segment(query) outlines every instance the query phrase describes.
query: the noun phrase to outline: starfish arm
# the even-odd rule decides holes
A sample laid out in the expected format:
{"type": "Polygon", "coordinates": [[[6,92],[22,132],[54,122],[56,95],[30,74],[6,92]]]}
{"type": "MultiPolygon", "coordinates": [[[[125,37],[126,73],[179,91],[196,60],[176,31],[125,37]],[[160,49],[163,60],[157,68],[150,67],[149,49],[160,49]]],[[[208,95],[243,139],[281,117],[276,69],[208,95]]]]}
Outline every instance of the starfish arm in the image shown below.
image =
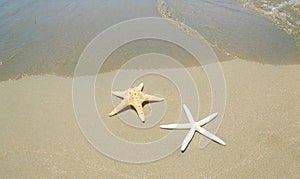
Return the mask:
{"type": "Polygon", "coordinates": [[[161,97],[159,97],[152,95],[145,94],[145,101],[155,101],[153,102],[158,101],[156,102],[162,101],[165,99],[161,97]]]}
{"type": "Polygon", "coordinates": [[[186,105],[184,104],[183,103],[183,108],[188,119],[190,123],[195,123],[195,122],[190,111],[186,105]]]}
{"type": "Polygon", "coordinates": [[[185,151],[186,148],[190,142],[194,135],[195,131],[195,127],[192,127],[189,131],[184,140],[181,146],[181,150],[182,152],[185,151]]]}
{"type": "Polygon", "coordinates": [[[165,129],[189,129],[194,125],[190,123],[186,123],[184,124],[174,124],[160,125],[160,128],[165,129]]]}
{"type": "Polygon", "coordinates": [[[225,145],[227,144],[221,139],[213,134],[209,132],[203,128],[199,126],[197,126],[196,130],[203,135],[212,140],[220,144],[225,145]]]}
{"type": "Polygon", "coordinates": [[[210,115],[198,122],[198,125],[201,126],[202,126],[208,123],[217,117],[218,113],[214,113],[210,115]]]}
{"type": "Polygon", "coordinates": [[[136,105],[137,104],[132,104],[132,105],[135,109],[138,115],[142,122],[145,122],[145,118],[144,113],[142,106],[142,104],[136,105]]]}
{"type": "Polygon", "coordinates": [[[137,87],[141,92],[144,86],[143,82],[142,84],[141,82],[137,87]]]}
{"type": "Polygon", "coordinates": [[[128,101],[124,99],[125,100],[120,101],[122,102],[116,106],[110,114],[109,112],[109,116],[112,116],[116,114],[121,110],[127,106],[129,105],[128,101]]]}
{"type": "Polygon", "coordinates": [[[118,97],[125,98],[127,94],[127,90],[125,91],[112,91],[112,94],[118,97]]]}

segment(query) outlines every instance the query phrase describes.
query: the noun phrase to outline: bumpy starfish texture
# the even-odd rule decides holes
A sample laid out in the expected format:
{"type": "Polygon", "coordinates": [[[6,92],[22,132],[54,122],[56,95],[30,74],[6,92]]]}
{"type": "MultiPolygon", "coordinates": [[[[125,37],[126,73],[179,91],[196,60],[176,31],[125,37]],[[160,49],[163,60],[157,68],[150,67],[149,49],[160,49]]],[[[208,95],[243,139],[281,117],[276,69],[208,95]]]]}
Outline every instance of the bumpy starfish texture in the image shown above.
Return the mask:
{"type": "Polygon", "coordinates": [[[186,105],[184,103],[183,108],[187,117],[189,121],[189,123],[179,124],[175,124],[161,125],[160,128],[165,129],[190,129],[182,144],[181,149],[181,150],[183,153],[190,142],[194,135],[195,131],[197,131],[208,138],[222,145],[226,145],[224,141],[218,137],[201,127],[202,126],[213,120],[217,115],[217,113],[214,113],[203,119],[197,122],[195,122],[190,111],[186,105]]]}
{"type": "Polygon", "coordinates": [[[151,95],[146,94],[142,92],[144,84],[142,83],[137,86],[138,87],[131,88],[127,90],[123,91],[112,91],[112,94],[123,99],[119,105],[117,105],[109,115],[110,116],[112,116],[116,114],[126,107],[128,106],[132,106],[136,111],[138,115],[142,122],[146,121],[145,120],[145,116],[143,110],[143,102],[148,101],[162,101],[165,99],[163,98],[151,95]]]}

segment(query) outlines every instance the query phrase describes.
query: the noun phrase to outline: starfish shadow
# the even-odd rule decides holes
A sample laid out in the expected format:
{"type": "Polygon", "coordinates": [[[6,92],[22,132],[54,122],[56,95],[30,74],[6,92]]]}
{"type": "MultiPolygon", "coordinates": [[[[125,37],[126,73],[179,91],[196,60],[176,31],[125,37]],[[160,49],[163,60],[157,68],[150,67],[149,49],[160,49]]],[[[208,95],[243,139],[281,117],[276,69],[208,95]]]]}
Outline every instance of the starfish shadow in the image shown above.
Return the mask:
{"type": "MultiPolygon", "coordinates": [[[[134,110],[137,114],[137,112],[136,109],[131,105],[129,105],[119,111],[118,113],[114,114],[114,116],[126,111],[130,109],[134,110]]],[[[143,107],[149,104],[154,103],[160,102],[158,101],[144,101],[142,104],[143,107]]],[[[118,98],[123,99],[121,97],[118,98]]]]}

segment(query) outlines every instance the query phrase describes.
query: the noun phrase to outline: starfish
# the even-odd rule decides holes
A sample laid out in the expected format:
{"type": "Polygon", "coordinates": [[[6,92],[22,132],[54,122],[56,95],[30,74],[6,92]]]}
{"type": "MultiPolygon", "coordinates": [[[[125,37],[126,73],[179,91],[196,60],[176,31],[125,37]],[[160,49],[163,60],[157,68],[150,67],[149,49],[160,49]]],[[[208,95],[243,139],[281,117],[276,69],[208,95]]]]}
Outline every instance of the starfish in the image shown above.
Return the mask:
{"type": "Polygon", "coordinates": [[[136,111],[138,115],[142,122],[145,122],[145,118],[143,110],[143,103],[146,101],[153,102],[158,101],[162,101],[165,99],[163,98],[151,95],[146,94],[142,92],[144,86],[143,83],[142,83],[137,86],[138,87],[131,88],[127,90],[123,91],[112,91],[112,94],[123,99],[119,105],[115,107],[111,113],[110,112],[109,116],[112,116],[116,114],[121,110],[128,106],[132,106],[136,111]]]}
{"type": "Polygon", "coordinates": [[[189,123],[179,124],[175,124],[161,125],[160,128],[165,129],[190,129],[183,142],[181,146],[181,150],[183,153],[190,142],[194,135],[195,131],[197,131],[208,138],[220,144],[225,145],[226,145],[224,141],[218,137],[201,127],[202,126],[213,120],[219,114],[215,113],[214,113],[201,120],[197,122],[195,122],[190,111],[186,105],[184,104],[183,103],[183,108],[187,117],[189,121],[189,123]]]}

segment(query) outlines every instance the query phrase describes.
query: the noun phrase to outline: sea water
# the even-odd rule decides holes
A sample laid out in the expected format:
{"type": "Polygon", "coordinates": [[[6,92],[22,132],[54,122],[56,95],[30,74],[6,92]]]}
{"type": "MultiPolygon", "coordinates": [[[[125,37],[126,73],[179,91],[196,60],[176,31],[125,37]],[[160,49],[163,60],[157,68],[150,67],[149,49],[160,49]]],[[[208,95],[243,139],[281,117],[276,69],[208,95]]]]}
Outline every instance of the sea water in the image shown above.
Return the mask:
{"type": "Polygon", "coordinates": [[[212,1],[206,0],[202,1],[194,0],[183,1],[179,0],[167,0],[163,1],[159,1],[159,12],[164,17],[180,21],[197,30],[210,44],[215,50],[217,52],[223,53],[234,58],[234,57],[266,63],[285,64],[295,62],[298,50],[295,43],[294,37],[278,27],[270,20],[263,15],[255,11],[248,8],[243,4],[232,0],[216,0],[212,1]]]}
{"type": "MultiPolygon", "coordinates": [[[[17,79],[25,75],[52,74],[63,76],[72,76],[80,55],[88,43],[98,34],[107,28],[122,21],[142,17],[159,17],[168,18],[185,23],[201,34],[214,49],[220,60],[239,58],[256,61],[261,63],[282,64],[293,64],[297,62],[297,54],[300,50],[297,46],[297,39],[299,39],[299,1],[295,0],[291,1],[287,0],[279,2],[242,0],[239,2],[231,0],[202,1],[194,0],[181,1],[177,0],[156,1],[138,0],[126,1],[122,0],[106,1],[54,0],[50,1],[36,0],[0,0],[0,80],[17,79]]],[[[149,46],[139,44],[128,48],[124,47],[117,56],[121,57],[134,52],[140,48],[149,48],[149,46]]],[[[159,42],[152,47],[156,49],[164,49],[157,46],[163,47],[167,45],[159,42]]],[[[112,64],[106,70],[112,69],[116,65],[112,64]]],[[[118,63],[116,59],[113,63],[118,63]]]]}

